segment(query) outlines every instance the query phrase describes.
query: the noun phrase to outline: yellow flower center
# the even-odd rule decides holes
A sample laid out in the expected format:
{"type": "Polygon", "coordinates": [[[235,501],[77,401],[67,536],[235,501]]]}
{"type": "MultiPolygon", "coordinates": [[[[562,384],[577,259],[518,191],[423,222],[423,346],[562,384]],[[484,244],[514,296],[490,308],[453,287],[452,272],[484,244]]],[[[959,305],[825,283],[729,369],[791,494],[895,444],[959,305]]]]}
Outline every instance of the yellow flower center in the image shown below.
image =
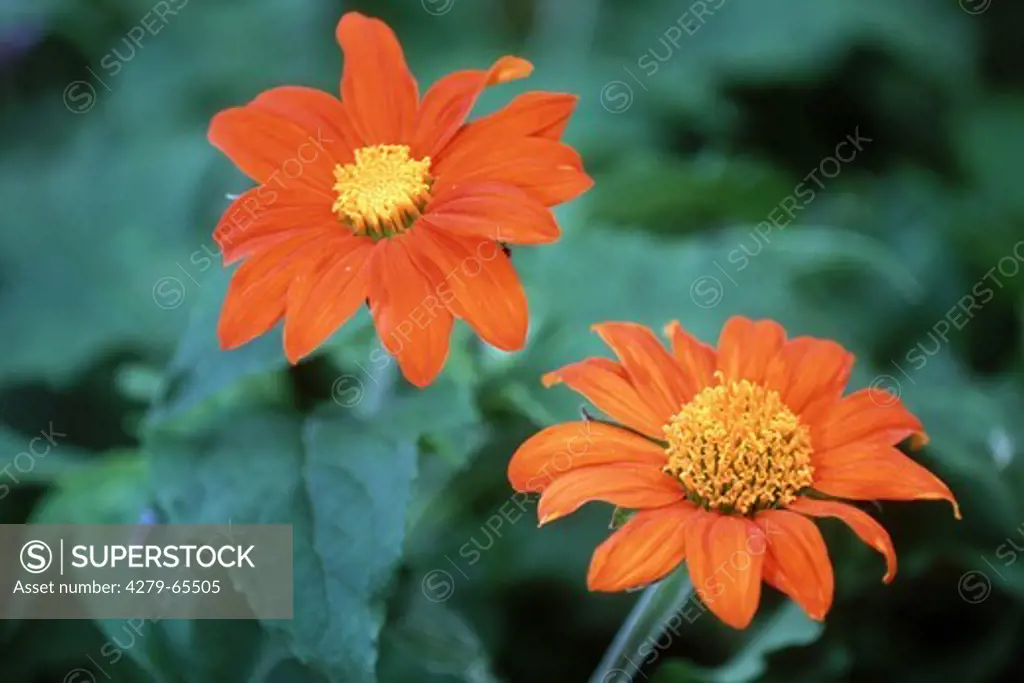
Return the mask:
{"type": "Polygon", "coordinates": [[[664,428],[668,443],[666,472],[678,478],[693,497],[708,508],[743,514],[793,501],[799,491],[812,483],[811,446],[810,431],[784,403],[777,392],[746,380],[705,387],[664,428]]]}
{"type": "Polygon", "coordinates": [[[374,145],[355,150],[353,163],[335,166],[334,173],[336,182],[333,188],[338,195],[331,209],[357,234],[380,238],[404,232],[420,214],[426,203],[432,179],[429,174],[431,163],[429,156],[419,160],[410,158],[410,148],[405,145],[374,145]]]}

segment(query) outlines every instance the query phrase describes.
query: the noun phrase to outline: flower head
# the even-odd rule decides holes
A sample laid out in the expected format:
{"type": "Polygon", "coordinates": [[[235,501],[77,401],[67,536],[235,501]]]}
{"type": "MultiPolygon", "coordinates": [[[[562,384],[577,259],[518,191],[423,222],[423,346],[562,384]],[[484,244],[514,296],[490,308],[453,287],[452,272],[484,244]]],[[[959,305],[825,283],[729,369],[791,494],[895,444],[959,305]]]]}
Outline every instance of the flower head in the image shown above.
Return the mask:
{"type": "Polygon", "coordinates": [[[445,363],[453,318],[463,318],[485,341],[506,351],[523,347],[528,320],[525,293],[503,246],[551,243],[561,235],[550,208],[582,193],[592,184],[576,151],[559,141],[577,100],[573,95],[528,91],[494,114],[466,123],[467,116],[484,88],[530,75],[532,64],[514,56],[501,57],[487,70],[458,71],[439,80],[421,97],[396,36],[383,22],[352,12],[342,18],[335,33],[345,56],[340,98],[311,88],[287,86],[263,92],[249,104],[219,112],[210,123],[209,139],[259,185],[234,200],[214,232],[227,264],[244,261],[233,276],[217,329],[222,348],[235,348],[268,331],[283,318],[285,353],[293,363],[312,352],[367,302],[385,349],[396,357],[405,376],[419,387],[431,383],[445,363]]]}
{"type": "Polygon", "coordinates": [[[676,322],[666,327],[672,348],[669,352],[646,327],[627,323],[598,324],[595,329],[620,360],[589,358],[544,376],[546,386],[563,383],[583,395],[617,423],[589,420],[548,427],[521,445],[509,464],[509,480],[517,491],[541,493],[538,510],[541,525],[571,513],[589,501],[605,501],[634,514],[596,549],[588,572],[588,586],[595,591],[621,591],[657,582],[685,560],[698,595],[724,622],[736,628],[746,628],[757,610],[762,580],[793,598],[815,619],[823,619],[832,604],[834,584],[832,568],[820,531],[808,518],[833,516],[845,522],[863,541],[885,555],[887,583],[896,575],[896,556],[888,533],[861,509],[840,501],[944,499],[960,510],[945,484],[894,446],[908,438],[918,445],[927,441],[921,423],[893,394],[873,388],[843,395],[855,358],[835,342],[807,337],[788,339],[778,323],[735,317],[727,321],[716,350],[686,333],[676,322]]]}

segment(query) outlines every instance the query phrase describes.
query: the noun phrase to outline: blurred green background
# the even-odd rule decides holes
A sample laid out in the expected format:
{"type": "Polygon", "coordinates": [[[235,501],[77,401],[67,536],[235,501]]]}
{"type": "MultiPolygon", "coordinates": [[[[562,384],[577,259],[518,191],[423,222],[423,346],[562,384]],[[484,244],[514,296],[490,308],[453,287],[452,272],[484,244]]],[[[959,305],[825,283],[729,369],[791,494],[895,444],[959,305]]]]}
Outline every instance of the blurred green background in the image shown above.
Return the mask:
{"type": "Polygon", "coordinates": [[[919,458],[949,483],[964,508],[961,523],[940,503],[885,503],[871,509],[893,535],[901,565],[895,584],[882,585],[883,560],[837,524],[823,523],[837,575],[837,601],[824,626],[813,624],[770,590],[751,630],[737,634],[704,614],[649,649],[641,681],[1019,681],[1024,655],[1024,494],[1022,348],[1024,285],[1024,4],[1010,0],[394,0],[352,3],[304,0],[4,0],[0,8],[0,321],[0,517],[4,523],[291,522],[295,530],[295,620],[289,623],[224,622],[12,621],[0,623],[0,681],[213,683],[586,681],[637,596],[587,594],[584,575],[592,548],[606,535],[611,509],[597,505],[539,531],[532,506],[512,497],[503,470],[517,444],[544,425],[578,416],[582,401],[565,389],[542,390],[539,374],[601,350],[588,326],[601,320],[636,320],[659,328],[673,318],[709,342],[732,313],[776,318],[791,332],[835,338],[859,355],[853,385],[890,387],[923,419],[933,440],[919,458]],[[210,233],[232,194],[249,184],[205,139],[210,116],[278,84],[304,84],[336,92],[341,63],[333,26],[347,8],[383,17],[398,31],[422,88],[448,70],[485,67],[499,54],[520,53],[537,65],[533,78],[487,92],[476,113],[491,110],[527,88],[579,93],[579,107],[567,133],[598,182],[594,191],[557,211],[566,235],[554,246],[513,251],[531,300],[531,337],[526,351],[512,356],[488,349],[459,326],[442,380],[425,392],[413,391],[381,357],[365,312],[308,363],[288,368],[276,332],[232,353],[218,352],[214,327],[227,280],[210,233]]]}

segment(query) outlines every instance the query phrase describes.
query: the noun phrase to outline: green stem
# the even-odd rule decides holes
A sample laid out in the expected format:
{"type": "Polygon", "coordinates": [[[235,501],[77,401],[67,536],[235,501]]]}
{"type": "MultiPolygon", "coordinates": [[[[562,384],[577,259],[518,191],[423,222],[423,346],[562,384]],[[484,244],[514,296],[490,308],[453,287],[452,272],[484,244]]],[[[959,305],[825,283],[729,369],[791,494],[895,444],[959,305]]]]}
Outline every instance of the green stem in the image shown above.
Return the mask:
{"type": "Polygon", "coordinates": [[[650,639],[658,638],[673,615],[679,612],[694,593],[687,571],[681,566],[677,570],[658,583],[646,588],[625,621],[590,679],[590,683],[629,683],[639,673],[645,657],[640,654],[640,647],[650,639]]]}

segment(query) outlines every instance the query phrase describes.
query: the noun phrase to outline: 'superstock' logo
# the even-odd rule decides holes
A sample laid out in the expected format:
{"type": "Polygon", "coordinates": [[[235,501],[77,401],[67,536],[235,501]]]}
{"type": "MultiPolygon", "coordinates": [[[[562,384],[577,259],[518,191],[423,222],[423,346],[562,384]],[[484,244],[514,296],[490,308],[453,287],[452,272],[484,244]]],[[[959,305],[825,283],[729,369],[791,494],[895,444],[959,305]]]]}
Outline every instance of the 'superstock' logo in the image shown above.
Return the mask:
{"type": "Polygon", "coordinates": [[[40,574],[46,571],[52,563],[53,557],[52,551],[46,543],[37,540],[33,540],[24,544],[20,553],[20,561],[24,569],[28,572],[34,574],[40,574]]]}

